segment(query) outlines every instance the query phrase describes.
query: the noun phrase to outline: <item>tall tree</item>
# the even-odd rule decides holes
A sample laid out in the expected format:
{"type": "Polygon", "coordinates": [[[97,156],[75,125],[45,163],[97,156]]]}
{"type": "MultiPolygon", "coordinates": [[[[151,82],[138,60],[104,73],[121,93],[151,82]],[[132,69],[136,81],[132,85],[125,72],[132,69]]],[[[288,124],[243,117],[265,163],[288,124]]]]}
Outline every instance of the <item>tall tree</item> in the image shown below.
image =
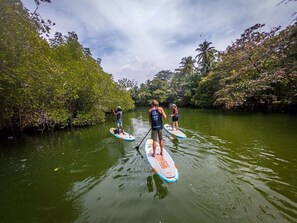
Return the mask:
{"type": "Polygon", "coordinates": [[[191,57],[193,56],[188,56],[190,57],[186,57],[182,58],[181,62],[180,63],[180,67],[178,68],[178,72],[179,71],[185,76],[189,76],[194,74],[195,68],[195,60],[191,57]]]}
{"type": "Polygon", "coordinates": [[[120,103],[124,110],[134,108],[134,104],[129,93],[121,90],[113,80],[109,74],[105,73],[102,69],[91,56],[90,51],[85,48],[79,43],[77,35],[73,32],[68,33],[68,37],[56,34],[54,44],[49,45],[40,33],[38,21],[33,19],[19,0],[1,0],[0,17],[0,94],[0,130],[7,129],[20,132],[28,128],[49,127],[62,127],[69,124],[78,126],[92,124],[104,121],[106,112],[120,103]]]}
{"type": "Polygon", "coordinates": [[[119,79],[118,81],[118,85],[120,89],[125,90],[129,90],[134,87],[137,86],[137,82],[133,79],[134,80],[130,80],[126,78],[122,78],[124,79],[119,79]]]}
{"type": "Polygon", "coordinates": [[[164,81],[169,82],[170,82],[173,75],[173,73],[169,70],[163,70],[159,72],[155,75],[155,78],[157,78],[164,81]]]}
{"type": "Polygon", "coordinates": [[[199,44],[199,46],[195,51],[199,52],[195,58],[196,60],[197,58],[197,63],[198,67],[200,70],[202,75],[205,76],[206,76],[211,69],[212,69],[215,59],[216,50],[215,49],[212,45],[211,47],[212,42],[207,42],[206,39],[203,43],[199,44]]]}
{"type": "Polygon", "coordinates": [[[236,40],[234,44],[222,55],[222,60],[218,67],[218,71],[221,76],[220,84],[221,88],[215,93],[216,97],[215,104],[222,106],[228,109],[235,108],[243,108],[256,109],[260,108],[277,109],[296,101],[295,90],[293,76],[296,75],[292,69],[291,60],[294,64],[297,60],[290,56],[295,50],[297,42],[290,39],[290,32],[294,27],[288,28],[280,33],[278,33],[279,27],[274,28],[268,32],[260,31],[264,24],[257,24],[245,30],[240,39],[236,40]],[[291,89],[287,88],[291,85],[291,89]]]}
{"type": "Polygon", "coordinates": [[[197,83],[196,78],[197,80],[194,63],[195,65],[195,61],[190,55],[189,57],[185,57],[181,59],[180,66],[175,72],[172,79],[171,86],[171,92],[170,99],[171,101],[183,106],[188,105],[190,104],[191,92],[192,92],[193,84],[193,83],[197,83]]]}

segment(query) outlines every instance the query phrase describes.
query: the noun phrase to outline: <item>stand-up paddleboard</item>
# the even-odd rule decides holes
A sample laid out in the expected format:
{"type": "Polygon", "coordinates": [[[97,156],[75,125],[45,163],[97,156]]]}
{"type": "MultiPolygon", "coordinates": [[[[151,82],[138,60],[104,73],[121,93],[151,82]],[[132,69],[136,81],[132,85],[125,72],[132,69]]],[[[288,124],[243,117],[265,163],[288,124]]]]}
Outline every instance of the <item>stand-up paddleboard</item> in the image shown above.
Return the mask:
{"type": "Polygon", "coordinates": [[[169,182],[175,182],[178,180],[179,176],[178,171],[174,162],[169,153],[163,147],[163,156],[160,155],[160,147],[159,143],[157,143],[155,155],[154,157],[152,156],[153,150],[153,144],[152,146],[153,141],[152,139],[148,139],[145,144],[144,147],[146,156],[150,164],[153,169],[164,181],[169,182]]]}
{"type": "Polygon", "coordinates": [[[114,130],[117,128],[110,128],[110,133],[115,136],[115,137],[120,139],[121,140],[130,141],[134,141],[135,139],[135,137],[131,135],[126,132],[118,134],[114,133],[114,130]]]}
{"type": "Polygon", "coordinates": [[[165,131],[177,138],[183,139],[188,137],[183,133],[183,132],[179,130],[175,130],[175,128],[172,132],[172,127],[168,124],[164,124],[164,127],[165,131]]]}

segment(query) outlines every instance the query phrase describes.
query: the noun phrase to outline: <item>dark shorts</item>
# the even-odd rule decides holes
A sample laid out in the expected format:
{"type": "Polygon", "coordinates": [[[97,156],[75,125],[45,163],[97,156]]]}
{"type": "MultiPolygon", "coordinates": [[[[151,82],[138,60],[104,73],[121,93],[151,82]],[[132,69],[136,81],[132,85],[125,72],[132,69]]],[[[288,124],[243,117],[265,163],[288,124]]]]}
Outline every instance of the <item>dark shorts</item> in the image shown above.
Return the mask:
{"type": "Polygon", "coordinates": [[[122,119],[118,119],[116,122],[117,128],[122,127],[122,119]]]}
{"type": "Polygon", "coordinates": [[[156,141],[157,141],[157,138],[159,138],[159,140],[162,140],[162,129],[158,130],[152,130],[151,134],[151,138],[156,141]]]}
{"type": "Polygon", "coordinates": [[[173,123],[175,121],[178,121],[179,116],[173,116],[172,119],[173,123]]]}

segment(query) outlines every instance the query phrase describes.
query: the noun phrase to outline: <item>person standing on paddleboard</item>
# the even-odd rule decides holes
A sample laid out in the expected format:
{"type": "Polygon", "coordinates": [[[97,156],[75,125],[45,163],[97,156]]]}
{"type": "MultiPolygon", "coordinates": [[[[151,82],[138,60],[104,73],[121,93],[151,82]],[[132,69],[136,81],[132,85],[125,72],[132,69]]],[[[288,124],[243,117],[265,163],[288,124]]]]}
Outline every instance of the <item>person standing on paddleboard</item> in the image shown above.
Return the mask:
{"type": "Polygon", "coordinates": [[[179,119],[178,110],[176,104],[171,105],[173,106],[173,112],[171,116],[172,116],[172,131],[174,131],[174,126],[176,129],[177,132],[178,130],[178,117],[179,119]]]}
{"type": "Polygon", "coordinates": [[[120,106],[119,106],[116,108],[117,112],[116,112],[113,110],[114,115],[116,115],[116,119],[117,133],[120,134],[122,132],[124,135],[124,131],[122,125],[122,114],[123,116],[122,110],[120,106]]]}
{"type": "Polygon", "coordinates": [[[152,107],[149,111],[149,118],[151,125],[152,130],[151,135],[152,140],[153,138],[153,152],[152,156],[154,157],[155,156],[157,137],[159,140],[160,147],[161,151],[160,154],[162,157],[163,153],[163,148],[164,146],[162,138],[162,134],[163,126],[162,117],[166,119],[167,117],[162,107],[160,107],[158,101],[156,100],[152,100],[151,105],[152,107]]]}

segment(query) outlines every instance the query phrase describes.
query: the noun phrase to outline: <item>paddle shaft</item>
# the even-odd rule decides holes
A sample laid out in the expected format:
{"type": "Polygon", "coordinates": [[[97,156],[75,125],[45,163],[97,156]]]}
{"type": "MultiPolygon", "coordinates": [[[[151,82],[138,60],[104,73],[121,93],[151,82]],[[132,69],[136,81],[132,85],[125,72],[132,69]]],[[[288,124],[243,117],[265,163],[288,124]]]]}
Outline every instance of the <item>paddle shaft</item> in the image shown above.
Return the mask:
{"type": "Polygon", "coordinates": [[[150,129],[142,140],[139,145],[135,147],[137,150],[138,150],[141,144],[146,137],[148,135],[151,130],[151,127],[150,129]]]}

